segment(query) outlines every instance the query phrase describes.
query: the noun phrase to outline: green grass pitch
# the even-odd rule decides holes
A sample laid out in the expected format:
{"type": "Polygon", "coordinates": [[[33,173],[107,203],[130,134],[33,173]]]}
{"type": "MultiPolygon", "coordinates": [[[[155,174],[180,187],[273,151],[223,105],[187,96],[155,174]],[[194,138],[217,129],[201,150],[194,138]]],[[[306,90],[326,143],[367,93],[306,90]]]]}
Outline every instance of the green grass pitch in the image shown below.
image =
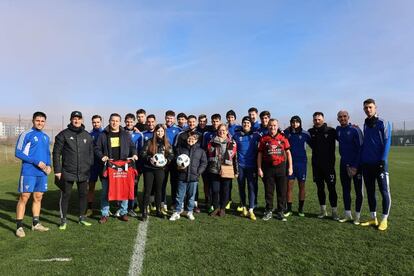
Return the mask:
{"type": "MultiPolygon", "coordinates": [[[[225,218],[209,218],[206,213],[198,214],[194,223],[185,218],[172,222],[150,216],[143,269],[143,275],[226,275],[324,274],[371,274],[375,275],[384,274],[407,275],[414,273],[414,218],[413,214],[414,180],[414,148],[394,148],[390,152],[390,184],[392,203],[388,231],[380,232],[373,227],[365,228],[348,223],[342,224],[329,219],[316,219],[319,209],[315,187],[309,167],[306,185],[307,199],[305,203],[306,217],[291,216],[286,223],[275,219],[266,222],[261,220],[264,203],[263,185],[260,181],[258,220],[253,222],[233,212],[228,212],[225,218]]],[[[32,232],[29,228],[31,224],[31,204],[27,205],[25,224],[26,237],[20,240],[14,236],[17,181],[20,167],[19,163],[6,164],[2,163],[0,169],[0,275],[127,275],[139,222],[133,218],[127,223],[111,218],[106,225],[98,225],[98,215],[92,218],[93,226],[86,228],[77,224],[77,190],[73,189],[68,228],[63,232],[58,230],[59,215],[58,204],[59,194],[50,177],[50,191],[44,195],[41,218],[41,222],[52,229],[46,233],[32,232]],[[48,262],[44,260],[54,258],[69,258],[68,262],[48,262]]],[[[338,180],[337,185],[339,211],[342,216],[343,210],[341,186],[338,180]]],[[[368,204],[364,198],[362,219],[368,218],[368,204]]],[[[238,201],[237,185],[233,182],[233,201],[238,201]]],[[[297,187],[295,187],[294,211],[297,207],[297,187]]],[[[379,200],[377,212],[381,214],[381,204],[379,200]]]]}

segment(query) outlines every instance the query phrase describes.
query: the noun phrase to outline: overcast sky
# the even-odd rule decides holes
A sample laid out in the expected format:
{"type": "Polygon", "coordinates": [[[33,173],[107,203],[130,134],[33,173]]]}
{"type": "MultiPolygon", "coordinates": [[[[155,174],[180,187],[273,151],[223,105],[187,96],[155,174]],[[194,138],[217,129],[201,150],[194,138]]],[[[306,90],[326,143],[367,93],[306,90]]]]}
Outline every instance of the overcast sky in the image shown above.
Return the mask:
{"type": "Polygon", "coordinates": [[[391,121],[414,121],[412,110],[414,106],[414,1],[351,0],[345,1],[235,1],[13,1],[1,0],[0,5],[0,89],[2,95],[0,116],[29,116],[38,109],[48,113],[50,122],[60,122],[63,115],[66,122],[72,109],[84,112],[89,127],[89,117],[96,113],[106,116],[112,112],[124,114],[142,108],[161,117],[166,109],[193,114],[218,112],[224,116],[227,110],[234,109],[240,119],[252,105],[261,110],[268,110],[285,124],[292,115],[300,115],[305,123],[310,123],[313,111],[323,111],[328,121],[335,125],[336,112],[341,109],[349,110],[354,121],[361,123],[363,118],[362,100],[371,97],[377,100],[380,115],[391,121]]]}

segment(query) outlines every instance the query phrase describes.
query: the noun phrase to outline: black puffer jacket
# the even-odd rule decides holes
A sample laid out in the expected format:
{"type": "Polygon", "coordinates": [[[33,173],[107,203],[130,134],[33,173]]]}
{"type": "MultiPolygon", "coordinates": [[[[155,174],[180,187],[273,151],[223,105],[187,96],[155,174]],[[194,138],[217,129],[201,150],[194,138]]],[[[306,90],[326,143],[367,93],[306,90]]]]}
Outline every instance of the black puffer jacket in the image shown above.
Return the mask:
{"type": "Polygon", "coordinates": [[[190,165],[183,170],[178,170],[178,180],[186,182],[198,182],[200,175],[206,170],[208,162],[207,161],[207,157],[205,151],[200,148],[199,144],[195,143],[192,147],[187,144],[186,146],[179,146],[177,149],[177,157],[182,154],[186,154],[190,159],[190,165]]]}
{"type": "Polygon", "coordinates": [[[53,165],[55,173],[62,173],[62,179],[69,181],[78,181],[80,182],[89,180],[90,168],[94,161],[93,144],[93,140],[89,133],[85,129],[84,125],[78,128],[76,128],[70,123],[67,128],[59,133],[55,138],[55,143],[53,149],[53,165]]]}
{"type": "MultiPolygon", "coordinates": [[[[140,153],[140,157],[142,162],[143,162],[143,171],[157,169],[163,169],[168,166],[166,166],[161,168],[153,166],[150,161],[152,157],[148,151],[149,150],[149,146],[152,141],[152,139],[146,141],[140,153]]],[[[164,154],[165,158],[166,158],[168,163],[169,163],[173,160],[174,156],[173,150],[171,145],[168,151],[165,148],[163,144],[163,140],[157,139],[157,153],[159,153],[164,154]]]]}
{"type": "Polygon", "coordinates": [[[325,122],[321,127],[314,127],[308,130],[311,137],[309,144],[312,149],[312,165],[317,166],[328,168],[333,168],[335,165],[335,160],[336,138],[336,131],[333,127],[328,127],[325,122]]]}

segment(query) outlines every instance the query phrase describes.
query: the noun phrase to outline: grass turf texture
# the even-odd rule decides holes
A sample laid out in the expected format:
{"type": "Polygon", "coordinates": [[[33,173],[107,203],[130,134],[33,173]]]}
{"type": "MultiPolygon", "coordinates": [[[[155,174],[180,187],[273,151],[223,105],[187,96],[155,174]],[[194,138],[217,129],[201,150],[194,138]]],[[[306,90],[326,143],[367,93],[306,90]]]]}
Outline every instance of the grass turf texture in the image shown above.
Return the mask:
{"type": "MultiPolygon", "coordinates": [[[[203,275],[242,274],[246,275],[301,274],[410,274],[414,269],[414,240],[412,236],[414,221],[412,214],[412,187],[414,180],[412,169],[414,162],[414,148],[392,148],[390,158],[390,175],[392,204],[388,230],[383,233],[372,227],[366,228],[349,223],[341,224],[329,219],[316,219],[319,208],[310,168],[306,185],[307,197],[305,204],[305,219],[295,215],[284,222],[273,219],[266,222],[261,220],[262,208],[257,209],[258,219],[255,223],[232,212],[227,212],[226,218],[210,218],[204,213],[197,215],[193,223],[184,217],[175,223],[150,216],[143,271],[143,275],[203,275]]],[[[41,221],[52,229],[47,233],[32,232],[27,228],[31,223],[29,203],[24,221],[27,237],[21,240],[14,236],[15,225],[16,187],[19,170],[19,163],[8,165],[3,164],[0,169],[0,259],[0,274],[38,274],[123,275],[127,274],[137,228],[139,221],[132,219],[127,223],[111,219],[106,225],[97,225],[97,215],[91,228],[82,227],[77,224],[77,211],[76,188],[73,191],[68,228],[64,233],[56,228],[59,217],[57,191],[52,183],[44,198],[41,221]],[[35,259],[72,258],[70,262],[39,262],[35,259]]],[[[338,180],[337,186],[339,209],[342,215],[343,209],[341,187],[338,180]]],[[[263,184],[259,182],[259,206],[264,206],[263,184]]],[[[366,198],[363,204],[362,219],[368,218],[368,207],[366,198]]],[[[233,200],[238,201],[237,185],[233,182],[233,200]]],[[[297,186],[295,192],[294,211],[297,207],[297,186]]],[[[381,214],[381,203],[379,199],[377,210],[381,214]]]]}

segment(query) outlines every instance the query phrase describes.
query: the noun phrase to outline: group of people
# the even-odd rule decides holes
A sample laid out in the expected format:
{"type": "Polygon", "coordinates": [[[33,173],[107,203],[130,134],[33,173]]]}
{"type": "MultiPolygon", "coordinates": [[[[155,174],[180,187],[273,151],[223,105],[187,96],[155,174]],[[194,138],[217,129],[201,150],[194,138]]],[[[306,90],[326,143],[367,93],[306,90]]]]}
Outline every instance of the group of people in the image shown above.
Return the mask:
{"type": "MultiPolygon", "coordinates": [[[[129,217],[138,217],[137,210],[141,213],[141,219],[145,221],[152,210],[157,217],[166,218],[168,214],[167,187],[170,182],[172,215],[168,218],[172,221],[179,219],[185,213],[189,220],[195,220],[194,213],[200,213],[199,196],[199,179],[203,179],[204,199],[205,207],[210,216],[224,217],[233,200],[231,196],[233,180],[237,180],[240,200],[237,209],[241,216],[256,220],[255,208],[257,207],[258,177],[263,179],[266,205],[262,220],[277,219],[285,222],[293,212],[293,188],[296,179],[299,186],[297,215],[301,217],[305,216],[304,209],[307,168],[306,145],[311,147],[313,179],[316,184],[320,209],[319,218],[327,217],[325,185],[328,190],[332,219],[364,226],[377,226],[379,230],[386,230],[391,201],[389,188],[388,157],[391,140],[391,125],[377,116],[375,100],[369,98],[362,103],[366,116],[363,131],[356,125],[351,124],[348,112],[343,110],[339,111],[337,117],[339,124],[335,129],[326,125],[323,112],[314,112],[313,117],[313,127],[307,131],[302,128],[302,119],[298,116],[293,116],[287,129],[281,131],[278,120],[272,118],[269,111],[258,112],[257,108],[250,108],[247,115],[242,118],[241,125],[236,124],[236,114],[232,109],[226,113],[226,123],[222,123],[220,114],[212,114],[211,125],[207,125],[207,116],[203,114],[198,116],[178,114],[171,110],[165,112],[165,123],[157,123],[155,115],[146,113],[143,109],[137,110],[136,115],[129,113],[124,118],[125,126],[121,126],[121,116],[116,113],[110,115],[108,127],[102,128],[102,118],[99,114],[92,117],[92,132],[85,131],[82,113],[76,110],[71,113],[69,126],[55,137],[52,156],[55,182],[61,191],[59,203],[61,219],[59,229],[65,230],[67,226],[66,217],[73,184],[77,183],[79,199],[79,224],[86,226],[92,225],[86,218],[92,214],[96,182],[100,179],[102,184],[100,203],[101,215],[98,223],[106,223],[111,215],[108,193],[111,183],[104,171],[108,162],[131,159],[138,173],[134,177],[134,197],[126,200],[115,201],[115,214],[121,221],[128,221],[129,217]],[[340,176],[345,212],[342,218],[338,216],[336,187],[335,153],[337,141],[339,145],[340,161],[340,176]],[[371,218],[365,222],[359,222],[363,198],[363,179],[365,184],[371,218]],[[379,223],[376,214],[376,200],[375,191],[376,181],[382,196],[382,217],[379,223]],[[351,210],[351,186],[353,181],[355,189],[355,212],[353,217],[351,210]],[[143,198],[138,200],[138,184],[141,174],[144,179],[143,198]],[[274,190],[278,199],[274,207],[274,190]]],[[[18,189],[20,195],[16,210],[17,237],[25,237],[22,221],[27,201],[33,193],[33,219],[32,230],[44,232],[50,230],[39,222],[42,196],[47,190],[47,177],[52,171],[49,137],[41,130],[45,127],[46,115],[42,112],[34,112],[33,117],[33,127],[19,136],[16,146],[16,157],[22,160],[22,166],[18,189]]]]}

